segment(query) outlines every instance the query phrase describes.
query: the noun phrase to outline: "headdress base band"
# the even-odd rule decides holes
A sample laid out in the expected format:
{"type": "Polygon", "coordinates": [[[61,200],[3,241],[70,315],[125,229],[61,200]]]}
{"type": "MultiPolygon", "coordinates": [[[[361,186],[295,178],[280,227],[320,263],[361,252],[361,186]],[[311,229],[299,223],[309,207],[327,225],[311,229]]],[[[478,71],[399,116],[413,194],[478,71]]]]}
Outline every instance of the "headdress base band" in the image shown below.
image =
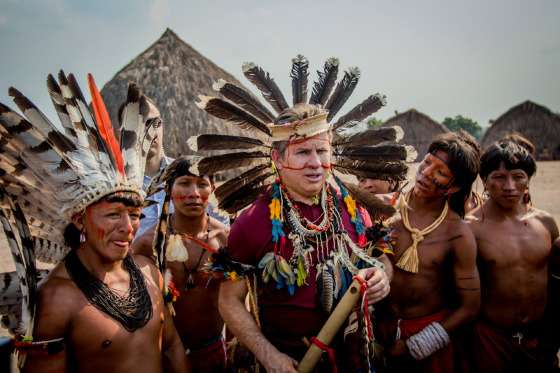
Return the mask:
{"type": "Polygon", "coordinates": [[[272,134],[271,139],[272,142],[293,140],[299,138],[308,138],[329,131],[331,126],[327,121],[328,113],[323,113],[312,117],[281,125],[276,125],[271,123],[267,125],[272,134]]]}

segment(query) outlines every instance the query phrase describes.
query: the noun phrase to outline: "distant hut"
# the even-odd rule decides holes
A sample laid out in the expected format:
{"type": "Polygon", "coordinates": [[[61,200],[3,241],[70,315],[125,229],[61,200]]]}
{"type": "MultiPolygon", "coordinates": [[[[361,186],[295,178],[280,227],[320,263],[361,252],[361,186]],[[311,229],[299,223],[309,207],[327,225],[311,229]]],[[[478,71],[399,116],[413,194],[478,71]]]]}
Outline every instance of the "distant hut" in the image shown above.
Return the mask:
{"type": "Polygon", "coordinates": [[[103,88],[101,92],[105,101],[113,123],[118,123],[118,109],[126,97],[128,82],[135,82],[141,87],[145,94],[154,100],[160,110],[164,124],[164,148],[167,155],[175,157],[182,154],[193,154],[186,142],[189,136],[204,133],[214,133],[237,134],[231,126],[224,126],[224,122],[211,116],[196,106],[199,94],[210,95],[219,95],[212,88],[212,84],[220,78],[241,85],[235,78],[202,55],[181,39],[171,29],[166,29],[162,36],[153,44],[118,72],[103,88]]]}
{"type": "Polygon", "coordinates": [[[486,132],[481,142],[483,147],[487,147],[495,141],[512,132],[518,132],[535,144],[537,159],[541,160],[560,159],[560,115],[553,112],[545,107],[530,101],[526,101],[510,109],[493,122],[491,126],[486,132]]]}
{"type": "Polygon", "coordinates": [[[402,143],[414,146],[414,147],[418,153],[418,155],[415,161],[420,161],[424,156],[428,150],[429,145],[435,136],[449,131],[445,126],[437,122],[428,116],[414,109],[411,109],[403,113],[399,113],[385,122],[382,126],[387,127],[398,125],[403,129],[404,135],[402,143]]]}

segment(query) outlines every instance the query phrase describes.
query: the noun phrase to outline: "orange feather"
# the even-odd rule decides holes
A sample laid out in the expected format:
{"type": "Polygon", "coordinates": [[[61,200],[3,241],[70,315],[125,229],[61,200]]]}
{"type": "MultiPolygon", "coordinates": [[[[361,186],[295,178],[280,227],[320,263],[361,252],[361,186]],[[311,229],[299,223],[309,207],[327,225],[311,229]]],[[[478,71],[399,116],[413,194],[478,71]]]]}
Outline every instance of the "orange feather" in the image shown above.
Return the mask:
{"type": "Polygon", "coordinates": [[[92,99],[92,105],[96,122],[97,123],[99,132],[111,153],[116,164],[117,171],[123,176],[125,176],[124,163],[121,151],[118,143],[115,137],[109,115],[100,93],[91,74],[88,74],[88,83],[92,99]]]}

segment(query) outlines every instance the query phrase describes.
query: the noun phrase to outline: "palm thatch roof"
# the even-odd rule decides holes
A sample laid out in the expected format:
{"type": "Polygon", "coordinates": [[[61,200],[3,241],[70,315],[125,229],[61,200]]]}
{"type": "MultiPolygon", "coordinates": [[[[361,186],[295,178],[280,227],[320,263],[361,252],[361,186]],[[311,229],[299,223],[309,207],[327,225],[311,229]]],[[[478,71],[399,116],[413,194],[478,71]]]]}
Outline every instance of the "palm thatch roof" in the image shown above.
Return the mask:
{"type": "Polygon", "coordinates": [[[482,146],[486,147],[508,134],[515,131],[521,134],[534,143],[536,150],[537,159],[545,160],[548,159],[560,159],[560,115],[543,106],[530,101],[526,101],[513,107],[496,119],[491,126],[486,132],[481,142],[482,146]]]}
{"type": "Polygon", "coordinates": [[[428,116],[414,109],[411,109],[405,112],[397,114],[382,124],[382,127],[388,127],[398,125],[404,130],[404,136],[401,142],[405,144],[412,145],[417,150],[418,155],[415,161],[420,161],[426,153],[430,144],[435,136],[449,131],[446,127],[428,116]]]}
{"type": "Polygon", "coordinates": [[[186,143],[189,136],[202,133],[238,134],[222,121],[210,116],[205,112],[196,106],[199,94],[217,96],[211,85],[220,78],[238,85],[242,86],[233,76],[202,55],[181,39],[171,29],[166,29],[162,36],[153,44],[124,67],[103,87],[101,92],[106,104],[113,123],[118,123],[118,111],[119,107],[126,97],[128,82],[135,82],[141,87],[145,94],[155,102],[161,112],[164,123],[164,148],[167,155],[174,157],[184,154],[192,154],[186,143]]]}

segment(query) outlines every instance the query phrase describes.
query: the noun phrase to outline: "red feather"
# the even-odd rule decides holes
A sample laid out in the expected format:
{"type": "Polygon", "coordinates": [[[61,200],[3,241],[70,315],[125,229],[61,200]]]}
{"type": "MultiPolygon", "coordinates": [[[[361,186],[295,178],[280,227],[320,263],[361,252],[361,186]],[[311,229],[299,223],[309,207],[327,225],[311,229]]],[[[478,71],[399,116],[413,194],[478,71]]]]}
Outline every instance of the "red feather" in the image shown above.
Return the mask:
{"type": "Polygon", "coordinates": [[[101,136],[110,150],[115,161],[118,172],[123,176],[125,175],[124,163],[119,145],[114,135],[113,129],[108,112],[92,75],[88,73],[88,83],[92,99],[92,105],[96,122],[101,136]]]}

